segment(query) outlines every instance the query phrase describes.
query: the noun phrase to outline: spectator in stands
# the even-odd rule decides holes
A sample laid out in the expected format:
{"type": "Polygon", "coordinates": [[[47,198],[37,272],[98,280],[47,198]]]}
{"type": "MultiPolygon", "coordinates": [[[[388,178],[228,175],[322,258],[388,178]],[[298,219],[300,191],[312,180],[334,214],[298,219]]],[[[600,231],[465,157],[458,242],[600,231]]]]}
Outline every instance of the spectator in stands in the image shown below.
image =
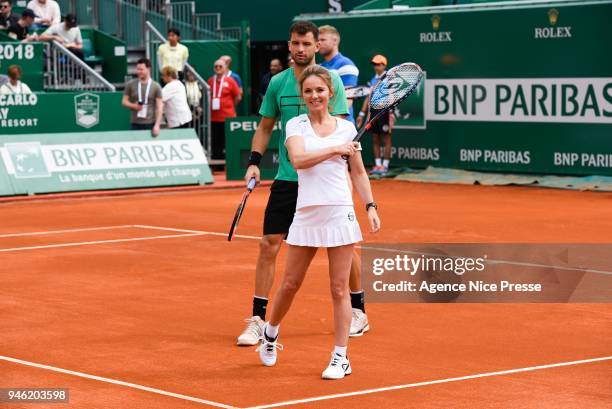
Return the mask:
{"type": "MultiPolygon", "coordinates": [[[[7,83],[9,80],[8,76],[1,74],[0,75],[0,87],[7,83]]],[[[0,61],[0,68],[1,66],[1,59],[0,61]]]]}
{"type": "Polygon", "coordinates": [[[225,137],[224,133],[225,129],[224,123],[226,118],[236,116],[236,112],[235,107],[238,103],[240,99],[240,90],[238,85],[234,79],[227,73],[228,69],[224,60],[218,59],[214,64],[215,75],[211,76],[208,80],[212,95],[211,108],[212,159],[224,159],[225,137]]]}
{"type": "Polygon", "coordinates": [[[145,58],[141,58],[137,63],[136,68],[137,78],[127,83],[123,94],[122,105],[131,110],[131,129],[136,130],[151,130],[153,137],[159,136],[161,120],[163,113],[163,108],[162,91],[160,85],[151,79],[151,61],[145,58]]]}
{"type": "Polygon", "coordinates": [[[0,87],[0,95],[13,94],[28,94],[32,93],[28,85],[20,81],[22,74],[22,70],[20,66],[16,65],[11,65],[8,69],[8,73],[9,81],[1,86],[0,87]]]}
{"type": "Polygon", "coordinates": [[[77,25],[76,15],[72,14],[67,14],[64,18],[63,22],[54,25],[46,30],[40,37],[40,41],[57,41],[83,61],[84,58],[83,49],[83,42],[80,29],[77,25]]]}
{"type": "Polygon", "coordinates": [[[159,68],[160,70],[165,67],[171,67],[175,69],[180,80],[183,81],[184,75],[183,76],[185,65],[189,57],[189,51],[187,47],[180,43],[180,31],[176,28],[169,28],[167,35],[167,42],[158,46],[157,56],[159,68]]]}
{"type": "Polygon", "coordinates": [[[0,29],[6,29],[10,26],[16,24],[20,17],[20,16],[12,12],[12,0],[0,0],[0,29]]]}
{"type": "Polygon", "coordinates": [[[226,75],[234,79],[238,86],[240,91],[240,97],[239,102],[242,98],[243,94],[243,86],[241,77],[236,73],[231,70],[231,68],[232,58],[228,55],[224,55],[219,58],[220,59],[225,62],[225,63],[227,67],[226,75]]]}
{"type": "Polygon", "coordinates": [[[269,70],[266,74],[262,77],[257,101],[258,109],[262,102],[267,89],[269,85],[271,79],[274,75],[283,70],[283,66],[279,58],[275,58],[270,61],[269,70]]]}
{"type": "Polygon", "coordinates": [[[161,71],[162,79],[165,85],[162,89],[162,99],[164,103],[164,113],[168,128],[189,128],[192,120],[192,115],[187,100],[186,90],[184,84],[178,80],[177,70],[173,67],[163,67],[161,71]]]}
{"type": "MultiPolygon", "coordinates": [[[[341,79],[345,88],[354,87],[358,85],[358,79],[359,71],[353,61],[343,55],[339,52],[340,36],[339,31],[334,27],[329,25],[319,26],[319,41],[320,45],[319,54],[323,57],[324,61],[320,65],[323,67],[337,72],[341,79]]],[[[348,98],[349,115],[346,119],[354,122],[353,109],[352,105],[354,100],[348,98]]]]}
{"type": "Polygon", "coordinates": [[[288,68],[294,67],[295,63],[291,55],[289,54],[287,58],[287,64],[288,68]]]}
{"type": "MultiPolygon", "coordinates": [[[[373,150],[375,161],[375,165],[369,173],[377,175],[384,175],[388,172],[391,154],[391,134],[395,118],[394,113],[390,112],[384,115],[375,122],[369,130],[373,136],[373,150]],[[381,156],[381,140],[384,144],[384,152],[381,156]]],[[[386,71],[387,63],[387,59],[382,55],[375,55],[371,61],[375,74],[373,78],[366,84],[370,87],[374,87],[386,71]]],[[[357,127],[361,127],[367,112],[369,101],[369,95],[364,101],[356,123],[357,127]]]]}
{"type": "Polygon", "coordinates": [[[36,34],[29,35],[29,29],[32,25],[34,21],[34,12],[27,8],[22,11],[21,18],[14,24],[10,25],[7,31],[7,35],[11,38],[22,42],[35,41],[39,40],[36,34]]]}
{"type": "Polygon", "coordinates": [[[61,17],[61,13],[59,5],[55,0],[30,0],[26,7],[33,11],[35,15],[34,25],[34,29],[47,28],[56,24],[60,23],[61,17]]]}
{"type": "Polygon", "coordinates": [[[201,101],[203,96],[202,92],[202,88],[196,79],[195,75],[191,70],[187,70],[185,76],[185,84],[187,100],[193,115],[194,121],[201,116],[202,112],[202,108],[201,101]]]}

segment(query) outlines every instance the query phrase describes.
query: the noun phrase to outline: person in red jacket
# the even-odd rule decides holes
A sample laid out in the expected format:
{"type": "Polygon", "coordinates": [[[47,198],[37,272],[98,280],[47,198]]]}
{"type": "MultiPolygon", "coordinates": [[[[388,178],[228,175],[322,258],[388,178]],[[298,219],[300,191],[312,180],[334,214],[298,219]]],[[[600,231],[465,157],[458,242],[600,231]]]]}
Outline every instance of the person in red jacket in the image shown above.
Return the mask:
{"type": "Polygon", "coordinates": [[[227,75],[226,63],[220,59],[214,62],[215,75],[211,76],[208,80],[211,92],[211,102],[210,106],[211,112],[211,151],[211,159],[225,159],[225,155],[224,151],[225,145],[225,119],[237,116],[235,108],[240,98],[240,90],[238,85],[234,79],[227,75]]]}

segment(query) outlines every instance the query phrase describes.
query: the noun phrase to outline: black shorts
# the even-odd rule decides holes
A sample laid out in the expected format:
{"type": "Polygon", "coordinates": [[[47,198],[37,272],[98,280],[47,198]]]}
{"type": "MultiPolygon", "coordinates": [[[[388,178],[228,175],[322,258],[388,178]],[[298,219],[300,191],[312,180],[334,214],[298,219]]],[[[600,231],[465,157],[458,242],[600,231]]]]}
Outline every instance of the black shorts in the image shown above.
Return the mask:
{"type": "Polygon", "coordinates": [[[275,180],[271,186],[271,191],[265,212],[263,232],[264,235],[273,234],[287,234],[295,213],[298,193],[298,183],[281,180],[275,180]]]}
{"type": "Polygon", "coordinates": [[[386,134],[390,133],[390,129],[389,124],[390,113],[386,113],[381,116],[371,127],[369,131],[370,133],[375,134],[386,134]]]}

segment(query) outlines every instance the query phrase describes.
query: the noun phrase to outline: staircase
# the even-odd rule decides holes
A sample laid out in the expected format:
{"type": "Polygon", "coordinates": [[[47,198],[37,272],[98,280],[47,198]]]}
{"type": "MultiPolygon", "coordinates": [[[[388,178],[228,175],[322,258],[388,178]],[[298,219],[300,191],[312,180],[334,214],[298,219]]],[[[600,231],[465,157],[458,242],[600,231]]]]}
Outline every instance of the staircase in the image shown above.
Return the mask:
{"type": "MultiPolygon", "coordinates": [[[[135,64],[138,59],[145,57],[145,29],[147,20],[158,30],[164,34],[168,28],[175,27],[179,29],[183,40],[239,40],[242,34],[240,27],[221,27],[221,13],[196,13],[196,6],[195,1],[188,1],[172,2],[168,0],[57,0],[63,14],[69,13],[76,13],[80,26],[91,26],[110,34],[126,42],[128,51],[128,77],[133,77],[135,72],[135,64]]],[[[120,89],[123,84],[113,84],[120,89]]]]}

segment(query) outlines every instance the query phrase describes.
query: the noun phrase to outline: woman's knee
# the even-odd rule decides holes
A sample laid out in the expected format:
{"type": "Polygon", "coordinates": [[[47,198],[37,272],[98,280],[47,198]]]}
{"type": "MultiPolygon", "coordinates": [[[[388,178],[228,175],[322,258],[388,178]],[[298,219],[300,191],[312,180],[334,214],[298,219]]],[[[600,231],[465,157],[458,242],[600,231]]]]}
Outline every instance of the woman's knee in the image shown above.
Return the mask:
{"type": "Polygon", "coordinates": [[[350,291],[349,286],[347,280],[341,280],[335,281],[330,283],[330,288],[332,299],[337,300],[341,300],[349,297],[349,293],[350,291]]]}
{"type": "Polygon", "coordinates": [[[285,278],[281,286],[283,292],[287,294],[296,294],[299,289],[301,285],[301,283],[299,280],[291,278],[285,278]]]}

